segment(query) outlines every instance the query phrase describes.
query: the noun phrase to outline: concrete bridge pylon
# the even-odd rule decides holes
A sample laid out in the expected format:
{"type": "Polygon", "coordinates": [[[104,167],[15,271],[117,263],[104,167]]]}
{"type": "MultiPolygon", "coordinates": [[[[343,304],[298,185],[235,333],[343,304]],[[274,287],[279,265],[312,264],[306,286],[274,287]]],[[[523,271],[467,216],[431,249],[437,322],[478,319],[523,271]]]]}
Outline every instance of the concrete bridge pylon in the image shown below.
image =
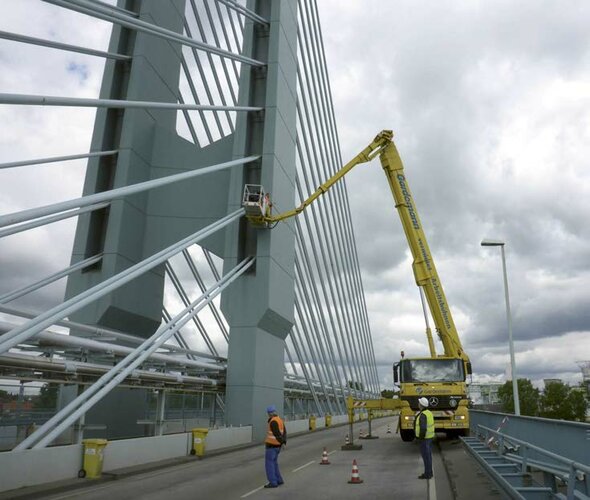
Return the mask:
{"type": "MultiPolygon", "coordinates": [[[[262,183],[282,205],[289,206],[294,200],[296,139],[297,1],[250,0],[246,7],[268,22],[245,18],[241,54],[264,64],[240,63],[237,106],[260,106],[262,111],[237,112],[233,130],[203,146],[185,139],[177,133],[177,110],[98,108],[91,145],[91,151],[118,150],[117,156],[90,157],[83,191],[86,195],[252,155],[261,155],[261,159],[245,166],[222,171],[113,201],[109,207],[79,217],[72,256],[72,264],[102,252],[101,263],[69,276],[65,298],[71,298],[175,242],[214,222],[239,206],[244,183],[262,183]]],[[[294,322],[294,227],[286,223],[271,231],[257,231],[240,221],[206,239],[201,246],[223,259],[226,270],[248,255],[256,256],[255,268],[243,277],[222,297],[222,308],[230,327],[226,400],[226,422],[231,425],[254,425],[255,440],[264,435],[264,408],[270,404],[283,406],[284,342],[294,322]]],[[[129,101],[180,102],[179,82],[183,63],[183,44],[119,24],[114,24],[108,51],[129,56],[129,60],[107,60],[99,98],[129,101]]],[[[125,331],[147,339],[161,324],[165,277],[163,264],[72,315],[71,320],[125,331]]],[[[87,414],[86,423],[107,423],[107,437],[141,434],[137,421],[144,417],[146,400],[144,390],[117,389],[87,414]]],[[[181,34],[186,27],[185,0],[132,2],[121,0],[118,7],[135,11],[138,20],[181,34]]]]}

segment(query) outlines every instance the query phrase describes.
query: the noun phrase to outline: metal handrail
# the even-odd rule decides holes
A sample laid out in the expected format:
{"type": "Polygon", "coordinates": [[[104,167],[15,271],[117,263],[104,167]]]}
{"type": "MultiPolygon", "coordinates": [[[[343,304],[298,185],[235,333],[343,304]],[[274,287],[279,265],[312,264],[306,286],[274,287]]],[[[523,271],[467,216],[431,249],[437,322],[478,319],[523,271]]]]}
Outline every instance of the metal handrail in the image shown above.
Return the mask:
{"type": "Polygon", "coordinates": [[[590,474],[590,465],[579,463],[557,454],[504,433],[482,425],[478,425],[478,428],[483,429],[486,433],[486,440],[493,436],[497,436],[499,439],[499,449],[504,447],[505,443],[514,444],[519,446],[518,450],[522,449],[533,450],[552,459],[565,463],[568,467],[572,465],[581,471],[587,474],[590,474]]]}
{"type": "Polygon", "coordinates": [[[522,473],[526,473],[528,466],[559,477],[567,483],[567,499],[573,499],[576,488],[576,483],[584,483],[586,498],[590,498],[590,465],[580,463],[504,433],[479,424],[477,428],[483,430],[486,443],[497,439],[497,454],[512,462],[520,464],[522,473]],[[540,461],[529,459],[531,450],[550,459],[558,464],[540,461]]]}

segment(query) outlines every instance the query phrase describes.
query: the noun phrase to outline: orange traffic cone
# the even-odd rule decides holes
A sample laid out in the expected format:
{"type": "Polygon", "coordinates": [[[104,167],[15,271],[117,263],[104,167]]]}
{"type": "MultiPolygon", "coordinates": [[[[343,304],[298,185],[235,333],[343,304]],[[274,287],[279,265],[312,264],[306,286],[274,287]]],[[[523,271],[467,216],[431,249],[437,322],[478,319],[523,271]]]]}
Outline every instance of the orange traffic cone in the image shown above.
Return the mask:
{"type": "Polygon", "coordinates": [[[387,427],[387,432],[385,433],[391,433],[390,426],[390,425],[389,423],[387,427]]]}
{"type": "Polygon", "coordinates": [[[345,439],[345,445],[348,445],[349,443],[349,438],[348,434],[346,434],[345,439]]]}
{"type": "Polygon", "coordinates": [[[328,459],[328,454],[325,447],[324,447],[322,455],[322,461],[321,459],[320,465],[329,465],[330,463],[328,459]]]}
{"type": "Polygon", "coordinates": [[[359,476],[358,466],[357,465],[356,460],[353,460],[352,469],[352,473],[350,481],[347,482],[350,484],[358,484],[363,483],[363,481],[359,476]]]}
{"type": "Polygon", "coordinates": [[[359,432],[359,438],[362,439],[365,437],[364,430],[361,429],[359,432]]]}

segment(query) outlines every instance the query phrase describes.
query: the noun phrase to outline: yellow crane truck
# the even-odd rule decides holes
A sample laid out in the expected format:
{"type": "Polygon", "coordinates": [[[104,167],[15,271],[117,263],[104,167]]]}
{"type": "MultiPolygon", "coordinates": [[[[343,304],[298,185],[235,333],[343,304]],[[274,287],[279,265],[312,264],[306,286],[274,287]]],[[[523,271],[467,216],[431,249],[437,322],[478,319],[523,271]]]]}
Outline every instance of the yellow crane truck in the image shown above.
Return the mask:
{"type": "Polygon", "coordinates": [[[414,417],[418,409],[418,399],[425,396],[429,401],[429,408],[434,415],[436,431],[454,435],[467,434],[469,427],[468,403],[466,379],[472,373],[470,360],[463,350],[418,214],[404,171],[402,162],[393,140],[393,131],[384,130],[360,153],[323,184],[295,209],[272,216],[272,202],[261,186],[249,184],[245,186],[243,202],[249,221],[258,227],[272,227],[278,222],[297,215],[328,190],[358,164],[368,162],[379,156],[392,193],[413,258],[413,271],[420,293],[426,324],[426,332],[430,353],[430,357],[406,358],[402,350],[402,359],[394,365],[394,382],[400,386],[399,397],[394,399],[356,400],[349,398],[347,405],[351,420],[354,409],[360,407],[369,410],[387,409],[399,410],[399,432],[403,441],[414,440],[414,417]],[[442,356],[436,353],[424,300],[424,295],[444,350],[442,356]]]}

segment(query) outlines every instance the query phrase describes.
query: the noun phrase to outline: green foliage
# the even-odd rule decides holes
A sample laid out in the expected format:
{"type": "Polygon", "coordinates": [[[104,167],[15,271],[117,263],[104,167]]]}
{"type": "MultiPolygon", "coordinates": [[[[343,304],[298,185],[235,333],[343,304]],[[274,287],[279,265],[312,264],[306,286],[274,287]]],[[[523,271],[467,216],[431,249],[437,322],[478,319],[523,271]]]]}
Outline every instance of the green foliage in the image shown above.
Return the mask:
{"type": "MultiPolygon", "coordinates": [[[[561,382],[552,382],[548,384],[542,394],[532,384],[529,379],[518,379],[519,401],[522,415],[539,416],[546,418],[574,421],[585,421],[587,402],[583,391],[578,387],[572,387],[561,382]]],[[[498,395],[503,407],[503,411],[507,413],[514,413],[514,407],[512,385],[512,381],[508,381],[498,389],[498,395]]]]}
{"type": "Polygon", "coordinates": [[[394,391],[388,390],[385,390],[381,391],[381,396],[384,398],[392,399],[394,395],[394,391]]]}
{"type": "Polygon", "coordinates": [[[347,383],[347,386],[351,388],[359,391],[363,391],[364,389],[363,383],[349,380],[347,383]]]}
{"type": "Polygon", "coordinates": [[[18,399],[18,394],[14,394],[10,393],[9,392],[4,390],[0,390],[0,402],[6,402],[16,400],[18,399]]]}
{"type": "MultiPolygon", "coordinates": [[[[539,390],[534,387],[529,379],[518,379],[517,382],[521,415],[536,416],[538,415],[539,402],[539,390]]],[[[514,402],[512,381],[508,381],[498,388],[498,395],[503,407],[503,411],[507,413],[514,413],[514,402]]]]}
{"type": "Polygon", "coordinates": [[[34,398],[33,407],[37,409],[57,409],[57,400],[59,388],[59,384],[53,383],[48,383],[41,387],[40,392],[38,396],[34,398]]]}
{"type": "Polygon", "coordinates": [[[586,413],[588,405],[587,399],[585,395],[582,391],[576,390],[572,390],[570,394],[570,398],[573,417],[574,420],[584,422],[586,421],[586,413]]]}
{"type": "Polygon", "coordinates": [[[571,421],[585,421],[586,406],[587,404],[583,393],[579,390],[561,382],[552,382],[547,385],[543,394],[540,399],[540,416],[547,418],[568,420],[571,421]]]}

